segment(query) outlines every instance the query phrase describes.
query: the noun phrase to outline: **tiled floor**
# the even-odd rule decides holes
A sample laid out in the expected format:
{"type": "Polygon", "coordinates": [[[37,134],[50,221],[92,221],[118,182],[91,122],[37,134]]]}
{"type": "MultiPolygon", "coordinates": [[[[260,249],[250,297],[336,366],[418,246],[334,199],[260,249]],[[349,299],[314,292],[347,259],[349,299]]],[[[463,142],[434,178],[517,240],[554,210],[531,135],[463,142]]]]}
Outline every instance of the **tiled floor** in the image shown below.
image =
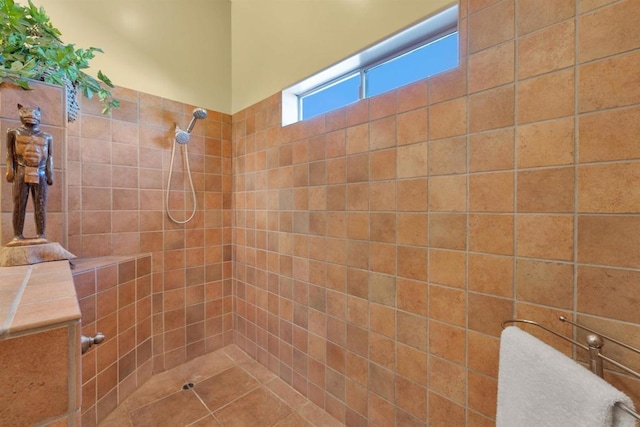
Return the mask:
{"type": "Polygon", "coordinates": [[[279,427],[338,426],[343,425],[307,399],[264,367],[252,359],[236,346],[232,345],[210,354],[202,356],[174,369],[156,375],[123,402],[101,423],[99,427],[147,426],[162,427],[192,426],[203,427],[215,426],[252,427],[275,426],[279,427]],[[189,383],[193,383],[193,388],[182,389],[189,383]]]}

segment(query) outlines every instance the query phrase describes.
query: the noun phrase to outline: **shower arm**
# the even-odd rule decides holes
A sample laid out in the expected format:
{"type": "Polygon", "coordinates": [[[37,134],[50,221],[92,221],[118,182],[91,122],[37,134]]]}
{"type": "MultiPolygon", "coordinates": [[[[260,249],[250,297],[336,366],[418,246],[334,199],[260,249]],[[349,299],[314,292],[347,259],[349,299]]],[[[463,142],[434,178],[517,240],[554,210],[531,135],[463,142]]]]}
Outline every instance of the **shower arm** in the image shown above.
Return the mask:
{"type": "Polygon", "coordinates": [[[195,126],[197,120],[198,120],[194,115],[191,120],[186,130],[189,133],[191,133],[195,126]]]}

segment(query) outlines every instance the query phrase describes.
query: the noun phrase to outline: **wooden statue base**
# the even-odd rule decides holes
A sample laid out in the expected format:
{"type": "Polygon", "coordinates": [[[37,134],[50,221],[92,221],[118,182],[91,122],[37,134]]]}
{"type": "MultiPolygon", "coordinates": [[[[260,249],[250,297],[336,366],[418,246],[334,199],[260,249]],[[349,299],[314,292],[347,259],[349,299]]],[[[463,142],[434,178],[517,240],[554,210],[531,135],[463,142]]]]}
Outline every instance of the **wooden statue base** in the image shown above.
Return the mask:
{"type": "Polygon", "coordinates": [[[47,239],[34,237],[34,238],[13,239],[5,246],[10,247],[23,246],[38,245],[42,244],[49,243],[47,239]]]}
{"type": "Polygon", "coordinates": [[[6,267],[35,264],[43,262],[63,260],[69,260],[77,257],[66,250],[58,243],[54,242],[48,243],[46,239],[25,239],[18,241],[13,241],[8,245],[0,250],[0,266],[6,267]]]}

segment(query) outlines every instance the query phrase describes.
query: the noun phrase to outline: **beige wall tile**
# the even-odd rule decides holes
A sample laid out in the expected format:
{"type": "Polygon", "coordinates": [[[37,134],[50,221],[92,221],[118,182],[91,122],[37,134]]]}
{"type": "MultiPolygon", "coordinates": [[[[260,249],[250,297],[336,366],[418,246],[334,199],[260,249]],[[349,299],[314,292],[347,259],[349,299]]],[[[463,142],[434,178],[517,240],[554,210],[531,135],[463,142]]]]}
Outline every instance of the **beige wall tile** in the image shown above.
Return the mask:
{"type": "Polygon", "coordinates": [[[517,120],[519,124],[527,123],[566,116],[574,113],[574,69],[567,69],[520,82],[518,86],[517,97],[517,101],[518,115],[517,120]]]}
{"type": "Polygon", "coordinates": [[[357,155],[347,157],[347,182],[357,182],[368,181],[369,177],[369,154],[359,154],[357,155]]]}
{"type": "Polygon", "coordinates": [[[434,285],[429,285],[429,317],[444,322],[458,326],[465,326],[467,307],[466,294],[464,290],[434,285]]]}
{"type": "Polygon", "coordinates": [[[428,101],[428,85],[426,81],[420,79],[420,81],[404,86],[398,89],[398,96],[397,100],[398,106],[398,112],[404,112],[426,106],[428,101]]]}
{"type": "Polygon", "coordinates": [[[363,152],[367,151],[369,148],[369,128],[368,124],[360,124],[362,125],[353,126],[346,129],[346,150],[347,154],[351,154],[363,152]]]}
{"type": "Polygon", "coordinates": [[[515,6],[513,1],[507,0],[488,7],[469,17],[469,46],[470,54],[498,44],[511,39],[514,37],[514,25],[515,17],[514,10],[515,6]]]}
{"type": "Polygon", "coordinates": [[[349,105],[345,107],[346,115],[346,125],[347,127],[356,125],[362,123],[366,122],[368,120],[369,106],[369,100],[365,99],[353,104],[349,105]]]}
{"type": "Polygon", "coordinates": [[[416,384],[403,378],[401,375],[396,378],[396,401],[398,406],[421,420],[426,420],[427,408],[427,392],[425,387],[416,384]]]}
{"type": "Polygon", "coordinates": [[[500,342],[498,338],[493,337],[474,331],[468,331],[468,366],[478,372],[496,379],[498,375],[499,359],[499,346],[500,342]]]}
{"type": "Polygon", "coordinates": [[[579,13],[584,13],[589,11],[609,4],[614,2],[616,0],[579,0],[577,5],[579,13]]]}
{"type": "Polygon", "coordinates": [[[636,249],[640,221],[636,216],[595,216],[579,215],[577,221],[579,246],[577,255],[579,263],[585,263],[636,268],[640,265],[640,255],[636,249]]]}
{"type": "Polygon", "coordinates": [[[633,17],[640,13],[639,5],[633,1],[624,1],[579,17],[580,34],[579,38],[578,53],[580,62],[585,62],[606,57],[640,47],[640,32],[633,17]]]}
{"type": "Polygon", "coordinates": [[[426,281],[427,277],[427,264],[428,266],[427,250],[424,248],[404,246],[398,246],[397,251],[397,274],[400,276],[411,279],[426,281]]]}
{"type": "Polygon", "coordinates": [[[397,243],[402,244],[426,246],[427,244],[427,227],[428,219],[426,214],[402,213],[397,213],[397,243]]]}
{"type": "MultiPolygon", "coordinates": [[[[422,143],[418,144],[415,144],[403,146],[397,148],[397,178],[409,178],[413,177],[426,176],[428,172],[428,149],[427,143],[422,143]]],[[[392,159],[387,159],[388,161],[392,159]]]]}
{"type": "Polygon", "coordinates": [[[469,254],[468,289],[475,291],[499,296],[508,297],[513,297],[514,272],[513,259],[509,257],[471,253],[473,254],[469,254]]]}
{"type": "Polygon", "coordinates": [[[493,5],[499,2],[501,0],[469,0],[468,11],[471,14],[476,12],[480,10],[493,5]]]}
{"type": "Polygon", "coordinates": [[[466,358],[465,341],[466,343],[466,333],[464,329],[435,321],[429,321],[429,353],[459,364],[464,365],[466,358]]]}
{"type": "Polygon", "coordinates": [[[516,251],[518,256],[533,257],[547,259],[572,261],[573,259],[574,240],[573,236],[574,220],[573,216],[559,215],[518,215],[517,220],[517,247],[516,251]]]}
{"type": "Polygon", "coordinates": [[[372,150],[383,148],[392,147],[396,145],[396,134],[397,120],[395,114],[369,123],[369,145],[372,150]]]}
{"type": "Polygon", "coordinates": [[[514,132],[513,128],[507,128],[493,131],[470,135],[469,138],[469,155],[469,172],[497,171],[498,170],[513,169],[515,148],[514,139],[514,132]]]}
{"type": "Polygon", "coordinates": [[[81,160],[86,163],[96,163],[109,164],[111,161],[111,145],[104,143],[104,141],[97,139],[87,139],[83,138],[83,145],[81,149],[81,160]]]}
{"type": "Polygon", "coordinates": [[[517,259],[516,270],[516,281],[517,297],[522,300],[545,305],[567,309],[573,308],[573,287],[574,279],[573,266],[569,264],[523,259],[517,259]]]}
{"type": "MultiPolygon", "coordinates": [[[[362,182],[360,183],[348,184],[346,189],[347,191],[347,204],[346,206],[347,210],[367,210],[369,206],[369,199],[368,186],[367,182],[362,182]]],[[[359,166],[362,164],[360,162],[359,166]]]]}
{"type": "Polygon", "coordinates": [[[512,255],[514,250],[513,246],[514,234],[514,219],[512,215],[500,215],[478,214],[469,216],[469,250],[474,251],[506,255],[512,255]]]}
{"type": "Polygon", "coordinates": [[[371,229],[370,233],[372,241],[389,242],[395,242],[396,238],[396,215],[388,213],[371,213],[370,218],[370,225],[371,229]]]}
{"type": "Polygon", "coordinates": [[[469,408],[479,411],[482,414],[489,417],[495,417],[497,405],[497,380],[469,371],[468,384],[469,389],[468,404],[469,408]]]}
{"type": "Polygon", "coordinates": [[[551,0],[525,0],[518,3],[517,18],[518,35],[524,35],[545,27],[573,17],[575,13],[575,6],[573,0],[561,0],[557,1],[551,0]]]}
{"type": "Polygon", "coordinates": [[[369,117],[370,121],[383,117],[389,116],[395,114],[397,109],[397,91],[393,90],[383,94],[370,98],[369,103],[369,117]]]}
{"type": "Polygon", "coordinates": [[[545,212],[570,213],[574,211],[574,179],[575,171],[573,167],[568,167],[518,172],[517,178],[517,208],[518,212],[545,212]]]}
{"type": "Polygon", "coordinates": [[[638,145],[633,142],[640,133],[640,108],[635,107],[624,109],[611,110],[580,116],[578,124],[580,137],[579,146],[580,162],[593,162],[600,161],[634,159],[640,157],[638,145]]]}
{"type": "MultiPolygon", "coordinates": [[[[459,34],[459,39],[461,44],[460,49],[461,54],[458,67],[433,76],[428,80],[429,88],[429,102],[432,104],[466,95],[467,89],[467,71],[466,60],[462,52],[466,50],[466,46],[463,39],[466,26],[461,24],[459,34]]],[[[464,19],[461,23],[467,23],[464,19]]],[[[399,95],[402,93],[399,90],[399,95]]]]}
{"type": "Polygon", "coordinates": [[[632,52],[626,54],[582,65],[578,69],[579,76],[578,83],[578,112],[584,112],[629,105],[640,102],[640,89],[637,83],[638,77],[634,71],[640,62],[640,53],[632,52]]]}
{"type": "Polygon", "coordinates": [[[513,300],[494,297],[470,292],[468,295],[469,317],[468,321],[469,329],[498,337],[502,330],[501,323],[512,316],[514,307],[513,300]]]}
{"type": "Polygon", "coordinates": [[[514,124],[514,87],[509,85],[470,96],[468,105],[469,111],[469,132],[477,132],[511,126],[514,124]]]}
{"type": "Polygon", "coordinates": [[[425,316],[427,315],[427,286],[425,282],[411,280],[398,278],[396,284],[396,302],[397,308],[409,312],[425,316]]]}
{"type": "Polygon", "coordinates": [[[429,210],[432,212],[462,212],[466,210],[467,202],[467,177],[462,175],[456,176],[446,176],[432,177],[429,181],[429,210]]]}
{"type": "Polygon", "coordinates": [[[439,175],[463,173],[467,170],[467,144],[465,136],[455,138],[445,139],[438,141],[431,141],[429,144],[429,175],[439,175]]]}
{"type": "Polygon", "coordinates": [[[429,408],[428,419],[429,424],[435,427],[443,427],[449,425],[449,423],[456,425],[463,425],[465,421],[465,412],[464,407],[453,402],[435,393],[429,392],[428,401],[429,408]]]}
{"type": "Polygon", "coordinates": [[[621,163],[601,165],[584,165],[578,168],[578,212],[611,213],[631,213],[638,212],[640,201],[635,192],[627,191],[634,186],[640,176],[640,163],[621,163]]]}
{"type": "Polygon", "coordinates": [[[516,140],[518,157],[517,162],[519,168],[559,165],[565,165],[573,163],[574,159],[575,143],[574,118],[565,118],[519,126],[516,135],[516,140]]]}
{"type": "Polygon", "coordinates": [[[466,390],[467,382],[464,372],[464,368],[460,365],[449,362],[437,357],[429,356],[429,383],[431,389],[452,400],[460,404],[464,402],[466,397],[466,390]]]}
{"type": "Polygon", "coordinates": [[[397,115],[397,145],[404,145],[427,141],[428,110],[425,108],[421,108],[397,115]]]}
{"type": "Polygon", "coordinates": [[[575,57],[575,24],[573,20],[566,21],[526,36],[519,39],[517,56],[518,64],[518,79],[523,79],[564,68],[574,65],[575,57]]]}
{"type": "Polygon", "coordinates": [[[467,127],[467,98],[459,98],[454,100],[431,105],[429,109],[429,137],[431,140],[456,136],[466,133],[467,127]]]}
{"type": "Polygon", "coordinates": [[[461,288],[465,288],[466,257],[465,253],[460,251],[456,251],[429,249],[429,282],[439,284],[461,288]]]}
{"type": "Polygon", "coordinates": [[[426,211],[427,207],[427,178],[419,178],[415,179],[397,181],[397,211],[426,211]]]}
{"type": "Polygon", "coordinates": [[[42,116],[41,122],[43,125],[58,126],[65,126],[66,115],[64,109],[63,92],[60,88],[50,84],[37,83],[37,86],[30,84],[31,87],[37,87],[37,90],[25,91],[17,85],[6,83],[3,87],[3,95],[0,99],[0,109],[3,113],[3,117],[9,117],[14,120],[19,120],[17,105],[19,103],[33,107],[40,107],[42,116]]]}
{"type": "Polygon", "coordinates": [[[385,181],[383,182],[372,183],[369,185],[370,191],[370,209],[373,211],[384,211],[395,210],[396,206],[396,185],[395,181],[385,181]]]}
{"type": "Polygon", "coordinates": [[[370,153],[369,158],[370,163],[369,166],[369,177],[371,181],[382,180],[395,179],[396,175],[396,148],[383,150],[370,153]]]}
{"type": "Polygon", "coordinates": [[[510,83],[514,81],[515,50],[513,40],[481,51],[469,56],[468,70],[469,72],[469,93],[473,93],[510,83]]]}
{"type": "Polygon", "coordinates": [[[427,354],[424,352],[412,347],[402,344],[397,344],[397,372],[404,377],[424,386],[427,386],[427,354]]]}
{"type": "Polygon", "coordinates": [[[437,214],[433,213],[429,215],[429,247],[452,249],[462,250],[466,249],[467,241],[467,215],[463,214],[437,214]]]}

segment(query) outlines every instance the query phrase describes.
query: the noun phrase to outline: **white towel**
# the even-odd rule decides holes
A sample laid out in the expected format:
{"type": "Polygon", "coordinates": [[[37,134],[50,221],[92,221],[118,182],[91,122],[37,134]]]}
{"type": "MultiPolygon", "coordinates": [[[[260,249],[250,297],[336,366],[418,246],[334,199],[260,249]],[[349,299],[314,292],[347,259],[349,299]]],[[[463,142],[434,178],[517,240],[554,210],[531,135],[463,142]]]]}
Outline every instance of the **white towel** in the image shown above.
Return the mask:
{"type": "Polygon", "coordinates": [[[631,427],[635,426],[635,420],[623,410],[614,407],[615,402],[621,402],[633,409],[632,401],[623,393],[596,375],[563,354],[513,325],[503,330],[501,337],[499,364],[497,414],[496,427],[631,427]]]}

